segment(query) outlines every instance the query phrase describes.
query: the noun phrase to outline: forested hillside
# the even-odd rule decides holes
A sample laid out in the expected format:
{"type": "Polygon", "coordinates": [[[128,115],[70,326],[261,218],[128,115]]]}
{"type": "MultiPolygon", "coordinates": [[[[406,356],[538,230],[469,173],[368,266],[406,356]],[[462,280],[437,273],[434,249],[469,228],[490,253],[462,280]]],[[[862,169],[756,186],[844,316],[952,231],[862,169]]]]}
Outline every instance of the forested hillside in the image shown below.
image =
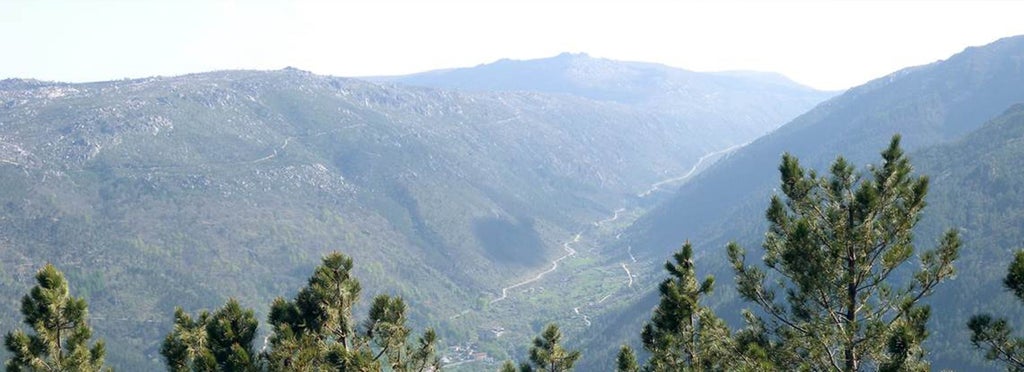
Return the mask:
{"type": "MultiPolygon", "coordinates": [[[[1024,314],[1024,307],[1003,287],[1002,280],[1015,251],[1024,247],[1024,175],[1021,171],[1024,167],[1024,105],[1016,104],[998,117],[954,143],[929,148],[914,154],[920,173],[931,175],[933,187],[928,201],[930,205],[918,231],[921,236],[932,236],[941,229],[955,227],[960,230],[965,244],[958,265],[959,275],[933,298],[933,342],[928,345],[936,365],[963,370],[977,370],[983,354],[969,345],[970,334],[966,326],[968,320],[973,314],[990,313],[1019,320],[1024,314]]],[[[998,368],[994,363],[987,366],[998,368]]]]}
{"type": "Polygon", "coordinates": [[[734,153],[679,189],[672,199],[647,215],[624,235],[640,251],[663,256],[687,237],[717,247],[729,240],[761,235],[760,214],[748,212],[762,209],[774,186],[776,164],[783,151],[795,155],[817,168],[822,168],[838,153],[861,165],[875,155],[875,149],[881,148],[892,134],[902,134],[910,151],[931,145],[949,142],[979,127],[1014,103],[1024,101],[1024,71],[1024,37],[1011,37],[980,47],[972,47],[946,60],[923,66],[908,68],[849,90],[843,94],[827,101],[789,123],[734,153]]]}
{"type": "MultiPolygon", "coordinates": [[[[608,243],[610,251],[624,245],[658,263],[685,240],[692,241],[705,270],[718,278],[720,286],[711,302],[724,318],[737,322],[742,306],[732,288],[733,275],[725,260],[725,243],[736,240],[746,247],[759,247],[767,227],[763,218],[770,196],[778,192],[778,163],[783,153],[790,153],[801,159],[805,165],[823,172],[830,161],[840,154],[858,165],[871,160],[891,135],[901,134],[917,171],[933,177],[932,187],[937,190],[928,200],[937,207],[925,210],[922,236],[935,237],[939,229],[964,225],[946,216],[951,212],[961,220],[994,218],[1014,226],[999,213],[983,211],[980,207],[970,214],[945,203],[986,202],[991,194],[980,200],[968,197],[975,192],[959,189],[974,177],[969,173],[959,175],[963,181],[951,180],[955,171],[934,160],[934,153],[913,151],[960,140],[1015,103],[1024,102],[1024,37],[1011,37],[980,47],[970,48],[945,60],[924,66],[909,68],[852,89],[822,104],[779,129],[736,151],[681,187],[671,199],[640,219],[623,234],[622,240],[608,243]]],[[[983,292],[970,292],[965,285],[960,293],[991,294],[998,286],[996,278],[1004,273],[1002,266],[1014,246],[998,247],[986,245],[1005,254],[978,254],[970,227],[966,227],[963,265],[979,265],[974,268],[986,272],[984,279],[961,279],[972,269],[964,267],[959,277],[935,296],[934,301],[951,301],[944,296],[958,296],[953,288],[964,281],[978,280],[988,286],[983,292]]],[[[945,307],[933,319],[934,345],[958,343],[950,335],[955,332],[964,342],[955,345],[956,355],[936,363],[940,368],[953,360],[967,359],[966,316],[960,321],[948,318],[952,308],[945,307]]],[[[633,324],[635,328],[654,303],[653,284],[658,277],[652,276],[644,280],[650,292],[624,311],[609,315],[604,324],[633,324]]],[[[629,337],[614,326],[591,335],[602,345],[616,338],[629,337]]],[[[1005,199],[1001,206],[1011,208],[1024,202],[1005,199]]],[[[973,155],[957,158],[965,164],[976,164],[973,155]]],[[[954,355],[953,349],[944,349],[939,355],[954,355]]],[[[978,308],[954,311],[969,315],[978,308]]],[[[998,169],[1016,169],[1008,162],[998,169]]],[[[935,242],[920,242],[927,247],[935,242]]],[[[1008,295],[1003,301],[1013,304],[1008,295]]]]}
{"type": "MultiPolygon", "coordinates": [[[[338,250],[353,257],[366,288],[404,296],[411,305],[413,323],[429,326],[502,295],[501,288],[545,269],[552,259],[562,254],[561,244],[581,227],[604,217],[653,183],[686,173],[700,156],[734,129],[724,120],[716,129],[617,104],[572,96],[522,92],[470,93],[408,87],[321,76],[287,68],[271,72],[237,71],[82,84],[13,80],[0,81],[0,278],[3,303],[0,327],[14,328],[17,302],[38,266],[48,261],[64,270],[72,286],[89,300],[97,334],[108,340],[108,362],[126,369],[150,369],[158,362],[157,347],[177,304],[188,310],[211,309],[233,295],[263,319],[269,299],[293,291],[324,252],[338,250]]],[[[445,324],[440,336],[475,334],[480,324],[445,324]]],[[[787,112],[799,112],[814,102],[781,100],[762,103],[774,107],[793,105],[787,112]]],[[[766,108],[752,104],[751,115],[766,108]]],[[[530,324],[529,314],[515,321],[530,324]]]]}

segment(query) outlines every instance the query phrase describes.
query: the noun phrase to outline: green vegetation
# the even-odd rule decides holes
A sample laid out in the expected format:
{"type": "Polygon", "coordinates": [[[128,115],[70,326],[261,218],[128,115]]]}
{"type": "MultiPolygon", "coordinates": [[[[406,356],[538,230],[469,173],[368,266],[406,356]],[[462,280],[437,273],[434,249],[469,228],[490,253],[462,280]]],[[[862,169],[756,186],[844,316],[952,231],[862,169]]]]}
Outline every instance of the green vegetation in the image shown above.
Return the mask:
{"type": "Polygon", "coordinates": [[[160,351],[164,358],[169,371],[179,372],[196,371],[254,371],[259,369],[259,359],[253,348],[258,322],[252,310],[244,309],[235,299],[230,299],[225,305],[211,314],[203,310],[195,320],[180,308],[175,309],[173,330],[165,339],[160,351]]]}
{"type": "MultiPolygon", "coordinates": [[[[493,359],[526,359],[523,346],[540,333],[535,349],[568,361],[568,349],[587,350],[588,359],[562,365],[527,363],[527,368],[654,370],[689,369],[981,369],[994,366],[975,347],[1012,366],[1021,346],[1007,320],[1024,318],[1024,310],[993,267],[1024,239],[1024,105],[1006,107],[1023,100],[1024,37],[969,50],[948,60],[899,72],[849,91],[733,154],[681,186],[673,200],[650,211],[660,197],[635,196],[653,184],[686,172],[697,157],[716,149],[728,128],[704,127],[658,110],[675,105],[651,91],[642,104],[592,95],[440,91],[318,76],[296,71],[230,72],[88,84],[0,81],[0,326],[13,329],[18,322],[18,299],[31,288],[36,268],[49,261],[63,268],[68,286],[89,300],[89,321],[101,343],[90,344],[91,329],[72,323],[56,341],[21,307],[28,329],[10,332],[2,359],[62,363],[88,354],[76,369],[155,370],[161,357],[174,370],[279,370],[299,367],[401,370],[430,369],[451,345],[468,351],[451,368],[479,369],[493,359]],[[858,171],[895,131],[905,134],[910,158],[894,140],[881,163],[858,171]],[[559,323],[572,343],[548,350],[547,323],[559,323]],[[667,281],[656,266],[683,237],[696,238],[669,261],[667,281]],[[360,247],[347,251],[361,266],[342,256],[313,265],[331,246],[360,247]],[[764,264],[747,264],[742,248],[761,242],[764,264]],[[773,180],[773,161],[784,151],[782,186],[773,180]],[[241,304],[263,304],[301,287],[296,296],[249,309],[241,304]],[[694,261],[719,280],[698,280],[694,261]],[[626,211],[631,216],[612,223],[611,210],[626,211]],[[763,201],[780,191],[764,219],[763,201]],[[908,158],[931,180],[913,176],[908,158]],[[741,312],[742,299],[754,303],[754,311],[741,312]],[[256,319],[268,321],[263,341],[256,319]],[[735,238],[727,256],[718,248],[735,238]],[[848,157],[826,164],[837,151],[848,157]],[[433,329],[417,337],[411,329],[433,329]]],[[[736,110],[729,115],[762,118],[765,110],[736,110]]],[[[85,300],[68,297],[67,308],[84,310],[85,300]]]]}
{"type": "MultiPolygon", "coordinates": [[[[352,259],[339,253],[333,253],[326,256],[293,302],[278,298],[271,306],[269,322],[273,328],[267,349],[257,354],[253,346],[258,326],[253,310],[243,308],[234,298],[212,313],[203,310],[194,318],[178,307],[175,312],[174,328],[165,338],[160,350],[169,371],[282,371],[305,370],[393,371],[400,372],[435,370],[441,368],[436,353],[437,335],[429,328],[413,343],[406,342],[411,331],[406,325],[406,305],[400,297],[378,295],[370,306],[368,318],[358,327],[351,313],[359,297],[360,285],[350,274],[353,267],[352,259]]],[[[104,369],[104,344],[101,340],[90,347],[91,330],[86,323],[87,305],[84,299],[71,297],[64,275],[52,265],[47,264],[36,275],[38,284],[22,301],[22,314],[37,334],[28,335],[19,330],[8,333],[5,339],[6,348],[12,355],[5,365],[7,371],[99,371],[104,369]]]]}
{"type": "MultiPolygon", "coordinates": [[[[1013,329],[1005,318],[994,319],[990,314],[980,314],[972,317],[967,324],[972,333],[971,342],[975,347],[986,351],[985,357],[990,360],[996,360],[1006,365],[1007,369],[1011,371],[1024,371],[1024,337],[1012,337],[1013,329]]],[[[1009,266],[1003,282],[1005,286],[1018,299],[1024,303],[1024,249],[1016,252],[1014,260],[1009,266]]]]}
{"type": "Polygon", "coordinates": [[[193,320],[179,308],[175,314],[175,328],[166,338],[161,350],[170,371],[291,371],[295,370],[396,371],[421,371],[441,368],[436,353],[437,335],[429,328],[414,344],[408,344],[407,339],[411,331],[406,325],[406,306],[402,298],[383,295],[377,296],[370,307],[368,317],[359,328],[353,316],[353,309],[357,304],[361,288],[359,282],[351,275],[353,260],[339,253],[332,253],[323,258],[321,265],[316,268],[306,287],[300,290],[294,301],[277,298],[271,306],[269,320],[272,330],[266,350],[258,354],[252,349],[258,323],[250,310],[244,310],[234,299],[212,314],[201,312],[197,320],[193,320]]]}
{"type": "MultiPolygon", "coordinates": [[[[500,370],[502,372],[516,372],[518,371],[515,365],[512,361],[506,360],[503,364],[500,370]]],[[[525,370],[529,368],[528,365],[527,366],[523,366],[524,371],[525,370]]]]}
{"type": "MultiPolygon", "coordinates": [[[[834,163],[826,177],[803,168],[794,156],[784,153],[780,167],[782,197],[773,195],[766,216],[770,226],[764,240],[764,267],[745,264],[745,251],[733,242],[728,247],[728,255],[735,272],[738,295],[759,307],[757,312],[744,311],[747,327],[732,335],[725,323],[708,307],[701,305],[701,299],[711,293],[714,278],[697,281],[692,246],[687,242],[665,266],[670,275],[659,287],[660,301],[642,334],[643,347],[650,353],[644,371],[713,370],[818,370],[855,371],[874,369],[889,371],[928,370],[922,343],[928,335],[929,306],[922,302],[939,284],[954,274],[953,262],[959,257],[960,241],[956,230],[948,230],[937,247],[918,255],[920,269],[910,273],[907,268],[915,252],[912,231],[920,219],[928,189],[928,177],[914,176],[909,160],[900,147],[900,136],[894,136],[882,154],[883,163],[860,173],[841,156],[834,163]]],[[[620,371],[638,371],[635,353],[626,345],[619,350],[617,365],[620,371]]]]}
{"type": "Polygon", "coordinates": [[[392,371],[421,371],[440,368],[438,359],[435,355],[436,333],[428,328],[415,344],[408,344],[407,339],[411,332],[406,323],[406,306],[402,298],[380,295],[374,298],[367,318],[360,328],[352,315],[362,287],[351,274],[353,260],[339,253],[333,253],[326,256],[310,278],[307,286],[301,289],[292,302],[279,297],[272,304],[269,319],[273,332],[269,340],[269,347],[264,355],[270,371],[338,369],[348,371],[377,371],[385,366],[392,371]]]}
{"type": "Polygon", "coordinates": [[[19,330],[8,333],[4,339],[5,348],[12,354],[5,364],[5,369],[12,372],[21,371],[64,371],[87,372],[104,370],[105,347],[103,341],[96,341],[92,347],[88,346],[93,332],[87,323],[88,313],[88,305],[85,299],[72,297],[65,276],[52,265],[47,264],[35,274],[37,284],[21,301],[21,311],[25,323],[32,328],[35,334],[27,334],[19,330]]]}
{"type": "Polygon", "coordinates": [[[920,269],[911,274],[907,284],[899,284],[895,273],[909,262],[915,251],[911,232],[920,218],[928,188],[928,178],[912,176],[911,166],[899,145],[899,136],[894,136],[888,148],[882,152],[883,163],[860,175],[842,156],[835,161],[828,176],[819,176],[813,171],[806,171],[793,156],[786,153],[780,166],[781,188],[787,200],[773,196],[766,215],[771,225],[764,241],[764,264],[775,275],[770,278],[763,268],[745,265],[745,252],[736,244],[728,245],[729,257],[736,273],[738,290],[742,297],[760,307],[768,324],[765,340],[780,344],[767,355],[780,367],[858,371],[873,365],[882,370],[928,370],[921,344],[927,336],[926,326],[931,309],[921,301],[933,293],[937,285],[954,274],[953,262],[959,257],[960,240],[955,230],[948,230],[937,248],[919,255],[920,269]],[[770,286],[769,281],[785,294],[785,304],[777,301],[777,289],[770,286]]]}
{"type": "MultiPolygon", "coordinates": [[[[501,316],[487,309],[485,321],[450,317],[494,299],[499,289],[533,274],[559,255],[564,237],[626,205],[624,199],[664,179],[684,173],[700,155],[765,132],[828,95],[801,87],[759,83],[757,79],[727,78],[728,84],[709,85],[686,92],[730,90],[758,100],[747,105],[700,104],[704,117],[668,118],[668,112],[571,95],[528,92],[454,92],[323,76],[287,69],[280,71],[224,71],[181,76],[78,84],[12,80],[0,82],[0,233],[0,325],[16,323],[18,298],[31,284],[31,272],[45,261],[61,266],[73,286],[89,296],[98,335],[108,340],[107,362],[122,370],[158,369],[160,339],[176,306],[190,313],[219,307],[230,297],[244,304],[266,303],[302,284],[314,261],[332,247],[367,247],[345,251],[363,264],[354,269],[367,289],[403,296],[411,325],[436,327],[439,337],[467,340],[501,316]],[[759,94],[747,94],[743,86],[755,87],[759,94]]],[[[563,309],[540,302],[542,316],[511,311],[520,322],[508,336],[527,343],[535,330],[529,325],[563,309]]],[[[267,309],[255,308],[256,317],[265,318],[267,309]]],[[[493,341],[487,348],[512,350],[493,341]]]]}
{"type": "MultiPolygon", "coordinates": [[[[921,302],[931,306],[925,349],[929,351],[926,359],[934,369],[993,370],[995,365],[985,360],[969,344],[970,332],[963,326],[972,315],[984,312],[1003,314],[1011,319],[1024,317],[1024,310],[1013,297],[1001,289],[1001,270],[994,270],[1024,239],[1024,184],[1020,161],[1024,156],[1024,117],[1020,103],[1024,101],[1024,74],[1014,61],[1024,58],[1024,37],[1017,36],[972,49],[933,64],[906,69],[845,92],[725,158],[680,187],[671,199],[648,212],[622,233],[622,245],[631,245],[638,260],[660,261],[685,238],[691,240],[704,272],[716,276],[716,292],[705,301],[735,329],[744,325],[740,310],[744,305],[736,290],[732,266],[720,248],[732,240],[745,247],[761,246],[767,226],[764,216],[765,199],[778,191],[778,158],[785,151],[799,158],[802,166],[827,175],[830,163],[838,153],[859,167],[872,162],[894,133],[900,133],[917,172],[930,175],[927,208],[913,232],[917,247],[935,247],[949,228],[956,228],[962,241],[955,279],[944,282],[935,293],[921,302]]],[[[623,310],[630,314],[617,314],[595,322],[600,328],[589,332],[583,347],[609,357],[584,364],[589,370],[613,363],[619,345],[636,335],[633,325],[650,316],[649,308],[657,302],[656,284],[662,277],[639,283],[647,292],[623,310]]],[[[919,259],[914,254],[907,265],[892,275],[900,283],[908,283],[919,259]]],[[[785,302],[784,293],[780,292],[778,301],[785,302]]]]}
{"type": "Polygon", "coordinates": [[[566,349],[561,345],[562,335],[557,325],[553,324],[549,324],[545,328],[541,335],[535,338],[532,346],[529,351],[529,359],[534,371],[541,372],[560,372],[572,370],[573,366],[582,355],[579,351],[566,349]]]}
{"type": "MultiPolygon", "coordinates": [[[[651,355],[647,365],[647,370],[658,371],[701,370],[722,370],[735,369],[734,361],[729,354],[730,344],[730,333],[724,322],[709,308],[700,304],[701,298],[712,292],[714,278],[710,276],[699,282],[696,278],[692,247],[688,241],[680,250],[673,255],[675,262],[669,261],[665,263],[665,269],[670,273],[670,278],[663,281],[659,287],[660,301],[653,314],[650,323],[645,325],[641,335],[643,346],[651,355]]],[[[620,350],[620,363],[624,357],[628,361],[632,352],[620,350]]]]}
{"type": "MultiPolygon", "coordinates": [[[[924,211],[929,179],[915,174],[900,145],[900,136],[894,136],[882,154],[882,163],[860,172],[840,156],[824,177],[804,168],[794,156],[784,153],[780,167],[782,196],[773,196],[766,214],[770,226],[764,241],[764,267],[746,264],[744,250],[734,243],[727,248],[740,296],[760,307],[757,312],[743,312],[747,326],[733,333],[704,301],[712,292],[715,280],[710,276],[698,281],[693,246],[687,241],[664,266],[670,276],[659,285],[659,302],[640,334],[645,353],[643,365],[629,346],[621,346],[615,364],[617,371],[740,370],[860,370],[912,371],[929,369],[924,343],[929,334],[930,306],[923,302],[954,272],[953,263],[959,258],[960,240],[957,230],[947,230],[936,248],[917,255],[918,270],[908,269],[916,250],[912,234],[924,211]]],[[[271,331],[264,349],[258,353],[254,346],[258,325],[255,314],[233,299],[213,312],[202,311],[194,317],[177,307],[173,327],[160,350],[170,371],[284,371],[289,370],[420,371],[441,369],[437,335],[431,328],[412,341],[405,301],[399,296],[379,295],[372,299],[363,322],[354,318],[363,287],[355,278],[353,259],[339,253],[327,254],[292,301],[279,297],[270,306],[268,321],[271,331]]],[[[104,343],[88,348],[91,331],[85,323],[86,301],[70,297],[66,279],[53,265],[47,265],[36,274],[37,286],[23,299],[22,313],[38,334],[30,336],[15,330],[4,341],[14,355],[7,363],[8,370],[102,370],[104,343]]],[[[530,346],[528,361],[516,367],[510,360],[501,366],[502,371],[571,371],[581,359],[581,353],[563,346],[563,333],[554,323],[546,325],[530,346]]],[[[1024,339],[1012,337],[1007,320],[979,314],[969,321],[972,344],[987,351],[987,357],[1020,369],[1024,339]]],[[[1024,253],[1020,251],[1002,282],[1023,302],[1024,295],[1024,253]]],[[[1024,108],[1007,112],[1013,120],[1024,118],[1024,108]]]]}
{"type": "MultiPolygon", "coordinates": [[[[787,369],[796,366],[814,369],[863,370],[869,366],[897,370],[917,370],[929,366],[925,342],[934,326],[929,324],[931,312],[925,300],[952,271],[960,240],[955,230],[947,231],[935,250],[916,256],[921,269],[911,271],[906,263],[915,261],[915,242],[910,235],[921,218],[929,179],[914,175],[897,137],[883,153],[883,162],[861,173],[840,157],[823,177],[804,168],[794,156],[785,155],[780,170],[783,197],[774,197],[768,210],[769,233],[765,239],[765,265],[770,271],[747,265],[737,244],[730,247],[740,295],[760,306],[759,312],[746,314],[747,327],[732,333],[705,302],[714,284],[711,277],[697,281],[693,246],[685,244],[665,266],[670,276],[659,287],[659,301],[649,324],[643,327],[641,340],[647,353],[638,358],[628,346],[620,349],[616,367],[626,371],[643,370],[787,369]],[[859,292],[850,297],[850,285],[859,292]]],[[[412,343],[405,300],[384,294],[370,301],[366,320],[358,323],[353,316],[362,288],[354,278],[352,259],[339,255],[328,255],[293,300],[276,299],[268,315],[272,331],[265,353],[257,353],[253,346],[257,323],[254,312],[231,300],[220,309],[191,316],[180,308],[176,311],[173,330],[160,350],[171,370],[283,370],[300,366],[346,366],[351,369],[419,370],[438,365],[436,345],[439,337],[429,330],[412,343]]],[[[966,178],[995,189],[987,197],[1014,199],[999,190],[1017,190],[1016,173],[1000,173],[1004,163],[1018,158],[1024,107],[1015,107],[960,143],[923,153],[930,170],[941,160],[958,174],[972,175],[949,157],[980,159],[968,169],[988,168],[996,180],[966,178]]],[[[1012,364],[1020,345],[1007,321],[982,315],[971,321],[972,344],[987,351],[989,357],[1012,364]]],[[[527,368],[570,370],[580,359],[561,345],[562,331],[548,327],[535,339],[527,368]]],[[[601,262],[584,255],[563,263],[576,279],[575,284],[594,287],[589,292],[615,292],[603,279],[606,273],[588,268],[601,262]]],[[[584,302],[585,297],[562,299],[550,290],[517,303],[584,302]]],[[[102,297],[104,275],[76,273],[94,294],[102,297]]],[[[1012,265],[1004,284],[1012,289],[1018,284],[1012,265]]],[[[933,204],[947,212],[951,198],[943,197],[933,204]]],[[[951,189],[948,183],[937,189],[948,196],[951,189]]],[[[1003,218],[1012,219],[1021,216],[1012,209],[1003,218]]],[[[8,340],[28,337],[13,331],[8,340]]],[[[1014,223],[990,219],[1002,227],[1014,223]]],[[[939,319],[939,325],[956,320],[939,319]]]]}
{"type": "Polygon", "coordinates": [[[914,235],[921,237],[936,236],[951,226],[959,227],[964,245],[957,263],[957,278],[944,285],[939,294],[927,300],[932,306],[932,320],[929,325],[932,335],[925,344],[934,367],[962,370],[996,369],[996,365],[984,359],[968,341],[973,334],[964,326],[972,316],[981,313],[997,314],[1012,319],[1024,318],[1024,309],[1012,293],[1004,290],[1004,267],[1024,239],[1024,177],[1020,170],[1020,160],[1024,158],[1024,105],[1014,105],[976,131],[953,143],[935,147],[913,154],[917,170],[934,176],[928,199],[929,207],[914,235]]]}
{"type": "Polygon", "coordinates": [[[634,351],[627,345],[622,345],[616,360],[616,372],[639,372],[640,368],[634,351]]]}
{"type": "MultiPolygon", "coordinates": [[[[575,363],[579,360],[582,355],[579,351],[565,349],[561,344],[563,336],[558,326],[552,323],[547,325],[541,334],[536,337],[533,342],[533,346],[529,350],[529,362],[520,363],[519,372],[564,372],[572,370],[575,363]]],[[[502,372],[509,371],[515,371],[515,365],[510,361],[506,361],[501,368],[502,372]]]]}

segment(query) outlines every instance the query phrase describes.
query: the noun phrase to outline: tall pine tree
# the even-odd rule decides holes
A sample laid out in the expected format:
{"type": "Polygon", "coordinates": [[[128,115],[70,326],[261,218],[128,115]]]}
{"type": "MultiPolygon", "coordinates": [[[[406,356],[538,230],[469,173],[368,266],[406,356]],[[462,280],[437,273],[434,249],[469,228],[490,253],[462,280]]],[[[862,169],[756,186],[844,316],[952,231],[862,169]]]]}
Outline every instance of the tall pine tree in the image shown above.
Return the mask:
{"type": "Polygon", "coordinates": [[[548,324],[541,334],[534,339],[533,344],[529,351],[529,357],[530,365],[523,365],[520,369],[525,370],[543,372],[558,372],[571,371],[575,362],[582,356],[579,351],[565,349],[561,344],[562,334],[556,324],[548,324]]]}
{"type": "Polygon", "coordinates": [[[954,274],[953,262],[958,256],[960,241],[955,230],[948,231],[935,249],[924,252],[917,258],[921,268],[905,275],[893,275],[914,257],[915,250],[912,233],[925,205],[929,179],[912,175],[911,164],[901,149],[899,136],[895,136],[882,154],[883,162],[861,174],[841,156],[833,163],[828,177],[803,169],[795,157],[785,153],[780,167],[782,191],[785,197],[773,196],[766,214],[770,227],[763,244],[765,269],[745,264],[745,253],[737,244],[729,244],[728,251],[741,296],[759,306],[767,321],[763,323],[767,342],[783,346],[768,355],[804,369],[854,371],[870,368],[886,370],[926,370],[921,344],[927,335],[925,327],[930,309],[920,301],[932,293],[939,283],[954,274]],[[908,278],[904,284],[896,283],[897,278],[908,278]],[[780,291],[784,294],[785,303],[777,296],[780,291]]]}
{"type": "Polygon", "coordinates": [[[730,369],[730,364],[735,359],[728,357],[731,350],[730,333],[724,322],[714,314],[712,310],[700,304],[700,298],[707,295],[712,291],[714,280],[710,275],[702,281],[698,281],[695,272],[692,245],[687,241],[680,250],[673,255],[675,262],[669,261],[664,266],[671,276],[659,285],[660,300],[649,323],[644,326],[642,333],[643,347],[652,354],[648,362],[648,369],[655,371],[702,370],[715,370],[730,369]]]}
{"type": "Polygon", "coordinates": [[[616,359],[616,372],[639,372],[640,368],[634,351],[627,345],[622,345],[616,359]]]}
{"type": "Polygon", "coordinates": [[[5,338],[5,347],[12,355],[5,365],[7,371],[78,371],[87,372],[104,370],[105,347],[103,341],[98,341],[90,348],[88,344],[93,333],[87,322],[88,313],[86,301],[82,298],[75,298],[70,295],[69,286],[62,273],[50,264],[46,264],[35,276],[37,283],[22,300],[21,312],[24,317],[24,322],[34,330],[35,334],[27,334],[20,330],[8,333],[5,338]]]}
{"type": "Polygon", "coordinates": [[[376,297],[371,305],[368,317],[360,330],[353,316],[353,310],[359,298],[361,286],[351,274],[353,263],[350,258],[339,253],[332,253],[323,258],[321,265],[316,268],[306,287],[302,288],[293,301],[277,298],[271,306],[269,322],[273,328],[269,348],[265,354],[268,368],[273,371],[336,369],[350,371],[380,371],[385,365],[394,371],[421,371],[439,368],[439,361],[435,354],[436,335],[430,328],[413,344],[409,344],[407,339],[411,332],[406,325],[406,306],[400,298],[383,295],[376,297]]]}

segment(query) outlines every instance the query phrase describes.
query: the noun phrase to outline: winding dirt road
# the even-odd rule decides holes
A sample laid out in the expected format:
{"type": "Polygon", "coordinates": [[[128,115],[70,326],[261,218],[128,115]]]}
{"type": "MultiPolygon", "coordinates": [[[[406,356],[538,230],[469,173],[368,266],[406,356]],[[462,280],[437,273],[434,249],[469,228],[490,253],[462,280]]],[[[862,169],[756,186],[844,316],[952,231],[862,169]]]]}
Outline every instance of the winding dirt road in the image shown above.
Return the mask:
{"type": "Polygon", "coordinates": [[[629,280],[628,283],[627,287],[631,287],[633,283],[633,277],[631,273],[625,263],[621,263],[621,267],[624,269],[629,280]]]}
{"type": "MultiPolygon", "coordinates": [[[[567,242],[563,243],[563,248],[566,252],[566,254],[552,261],[549,269],[539,273],[533,277],[503,288],[501,290],[501,296],[490,301],[489,304],[493,304],[499,302],[508,298],[508,292],[516,288],[538,281],[548,274],[557,270],[560,262],[576,254],[576,250],[571,245],[579,242],[582,236],[582,232],[578,232],[573,239],[567,242]]],[[[660,181],[652,185],[650,189],[637,195],[639,197],[645,197],[658,190],[663,185],[684,180],[692,176],[707,159],[713,156],[729,152],[733,150],[749,144],[745,143],[714,151],[707,153],[700,157],[687,173],[681,176],[660,181]]],[[[599,227],[603,224],[617,220],[625,208],[616,209],[612,217],[594,222],[594,226],[599,227]]],[[[629,278],[628,287],[631,287],[633,283],[633,276],[624,262],[622,267],[629,278]]],[[[452,316],[451,319],[455,319],[469,312],[469,310],[465,310],[452,316]]],[[[627,250],[632,261],[636,263],[636,259],[632,254],[630,245],[627,250]]],[[[610,296],[610,294],[601,299],[598,303],[602,302],[610,296]]],[[[589,319],[584,315],[584,319],[589,326],[589,319]]],[[[578,307],[573,310],[579,315],[579,309],[578,307]]],[[[620,234],[615,237],[619,238],[620,234]]]]}
{"type": "Polygon", "coordinates": [[[652,185],[651,188],[644,192],[637,194],[637,196],[642,198],[648,196],[654,192],[658,191],[662,185],[676,182],[684,180],[692,176],[704,161],[713,156],[720,154],[726,153],[749,144],[749,142],[707,153],[700,157],[687,173],[681,176],[675,177],[660,181],[652,185]]]}
{"type": "Polygon", "coordinates": [[[564,243],[563,248],[568,252],[564,255],[552,261],[552,267],[534,277],[507,287],[502,288],[502,296],[491,301],[490,304],[493,304],[507,298],[509,290],[537,281],[541,279],[546,275],[554,271],[558,268],[558,263],[563,260],[576,254],[576,251],[569,244],[577,243],[581,238],[581,233],[577,233],[573,240],[564,243]]]}
{"type": "Polygon", "coordinates": [[[612,222],[618,219],[621,212],[625,211],[625,208],[620,208],[616,210],[615,209],[613,216],[607,219],[603,220],[597,221],[593,223],[595,227],[599,227],[604,224],[610,222],[612,222]]]}

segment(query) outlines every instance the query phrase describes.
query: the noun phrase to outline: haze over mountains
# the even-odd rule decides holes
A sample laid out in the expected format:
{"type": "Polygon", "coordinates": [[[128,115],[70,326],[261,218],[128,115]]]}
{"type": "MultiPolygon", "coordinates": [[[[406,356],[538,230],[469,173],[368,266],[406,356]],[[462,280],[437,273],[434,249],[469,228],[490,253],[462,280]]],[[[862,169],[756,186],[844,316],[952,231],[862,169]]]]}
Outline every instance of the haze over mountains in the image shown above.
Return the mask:
{"type": "Polygon", "coordinates": [[[564,53],[554,57],[537,60],[503,60],[470,68],[433,71],[404,76],[375,78],[384,81],[392,81],[410,85],[469,91],[526,91],[574,95],[598,101],[619,103],[661,115],[686,126],[691,136],[704,137],[711,148],[724,148],[730,144],[743,143],[764,133],[764,129],[778,127],[778,117],[794,117],[801,112],[790,112],[792,108],[819,102],[829,95],[798,84],[779,74],[741,71],[710,73],[695,72],[652,63],[615,61],[582,54],[564,53]],[[731,127],[731,133],[722,133],[716,128],[731,127]]]}
{"type": "MultiPolygon", "coordinates": [[[[364,287],[401,294],[413,305],[415,322],[438,325],[456,343],[458,336],[477,332],[470,325],[447,323],[453,315],[500,297],[502,288],[545,270],[553,259],[562,255],[562,244],[585,226],[635,202],[636,195],[657,182],[687,174],[702,154],[751,141],[831,95],[761,75],[693,73],[659,66],[562,56],[547,60],[525,61],[491,74],[486,66],[475,77],[502,81],[510,76],[574,76],[571,92],[548,89],[437,89],[314,75],[297,70],[212,72],[174,77],[77,84],[16,80],[0,81],[0,264],[1,327],[18,325],[17,303],[40,264],[51,261],[67,273],[75,292],[88,298],[97,335],[107,339],[112,364],[130,370],[159,368],[158,344],[169,325],[174,306],[211,309],[230,295],[264,314],[269,299],[293,292],[322,254],[338,249],[354,257],[364,287]],[[601,74],[578,74],[574,64],[553,63],[568,58],[577,64],[600,67],[601,74]]],[[[536,319],[525,313],[510,326],[523,339],[536,319]]],[[[606,260],[598,250],[579,263],[606,260]]]]}
{"type": "Polygon", "coordinates": [[[1000,287],[1004,266],[1024,237],[1024,35],[969,49],[934,64],[906,68],[835,96],[797,84],[777,74],[748,72],[700,73],[649,63],[612,61],[575,53],[528,61],[503,60],[477,67],[362,79],[321,76],[290,68],[277,71],[220,71],[172,77],[75,84],[12,79],[0,81],[0,330],[19,325],[18,304],[37,268],[49,261],[68,274],[73,293],[87,297],[96,335],[106,339],[112,364],[127,371],[160,369],[159,343],[169,328],[174,307],[211,308],[234,296],[265,318],[269,299],[294,293],[324,253],[337,249],[352,257],[366,293],[396,293],[409,301],[414,323],[436,327],[447,345],[470,343],[498,358],[516,354],[546,322],[557,321],[584,350],[583,370],[605,370],[620,343],[638,341],[641,321],[649,319],[665,259],[687,239],[695,244],[698,274],[713,273],[719,282],[711,302],[725,319],[736,320],[740,308],[725,259],[724,243],[737,240],[755,257],[765,232],[764,211],[778,183],[777,165],[784,151],[796,155],[808,167],[822,169],[840,154],[860,166],[874,161],[893,133],[901,134],[916,171],[930,176],[932,192],[917,232],[920,247],[930,247],[943,229],[958,227],[965,243],[957,279],[941,285],[933,298],[929,360],[934,368],[992,369],[970,345],[964,324],[969,315],[987,310],[1021,318],[1024,312],[1000,287]]]}

